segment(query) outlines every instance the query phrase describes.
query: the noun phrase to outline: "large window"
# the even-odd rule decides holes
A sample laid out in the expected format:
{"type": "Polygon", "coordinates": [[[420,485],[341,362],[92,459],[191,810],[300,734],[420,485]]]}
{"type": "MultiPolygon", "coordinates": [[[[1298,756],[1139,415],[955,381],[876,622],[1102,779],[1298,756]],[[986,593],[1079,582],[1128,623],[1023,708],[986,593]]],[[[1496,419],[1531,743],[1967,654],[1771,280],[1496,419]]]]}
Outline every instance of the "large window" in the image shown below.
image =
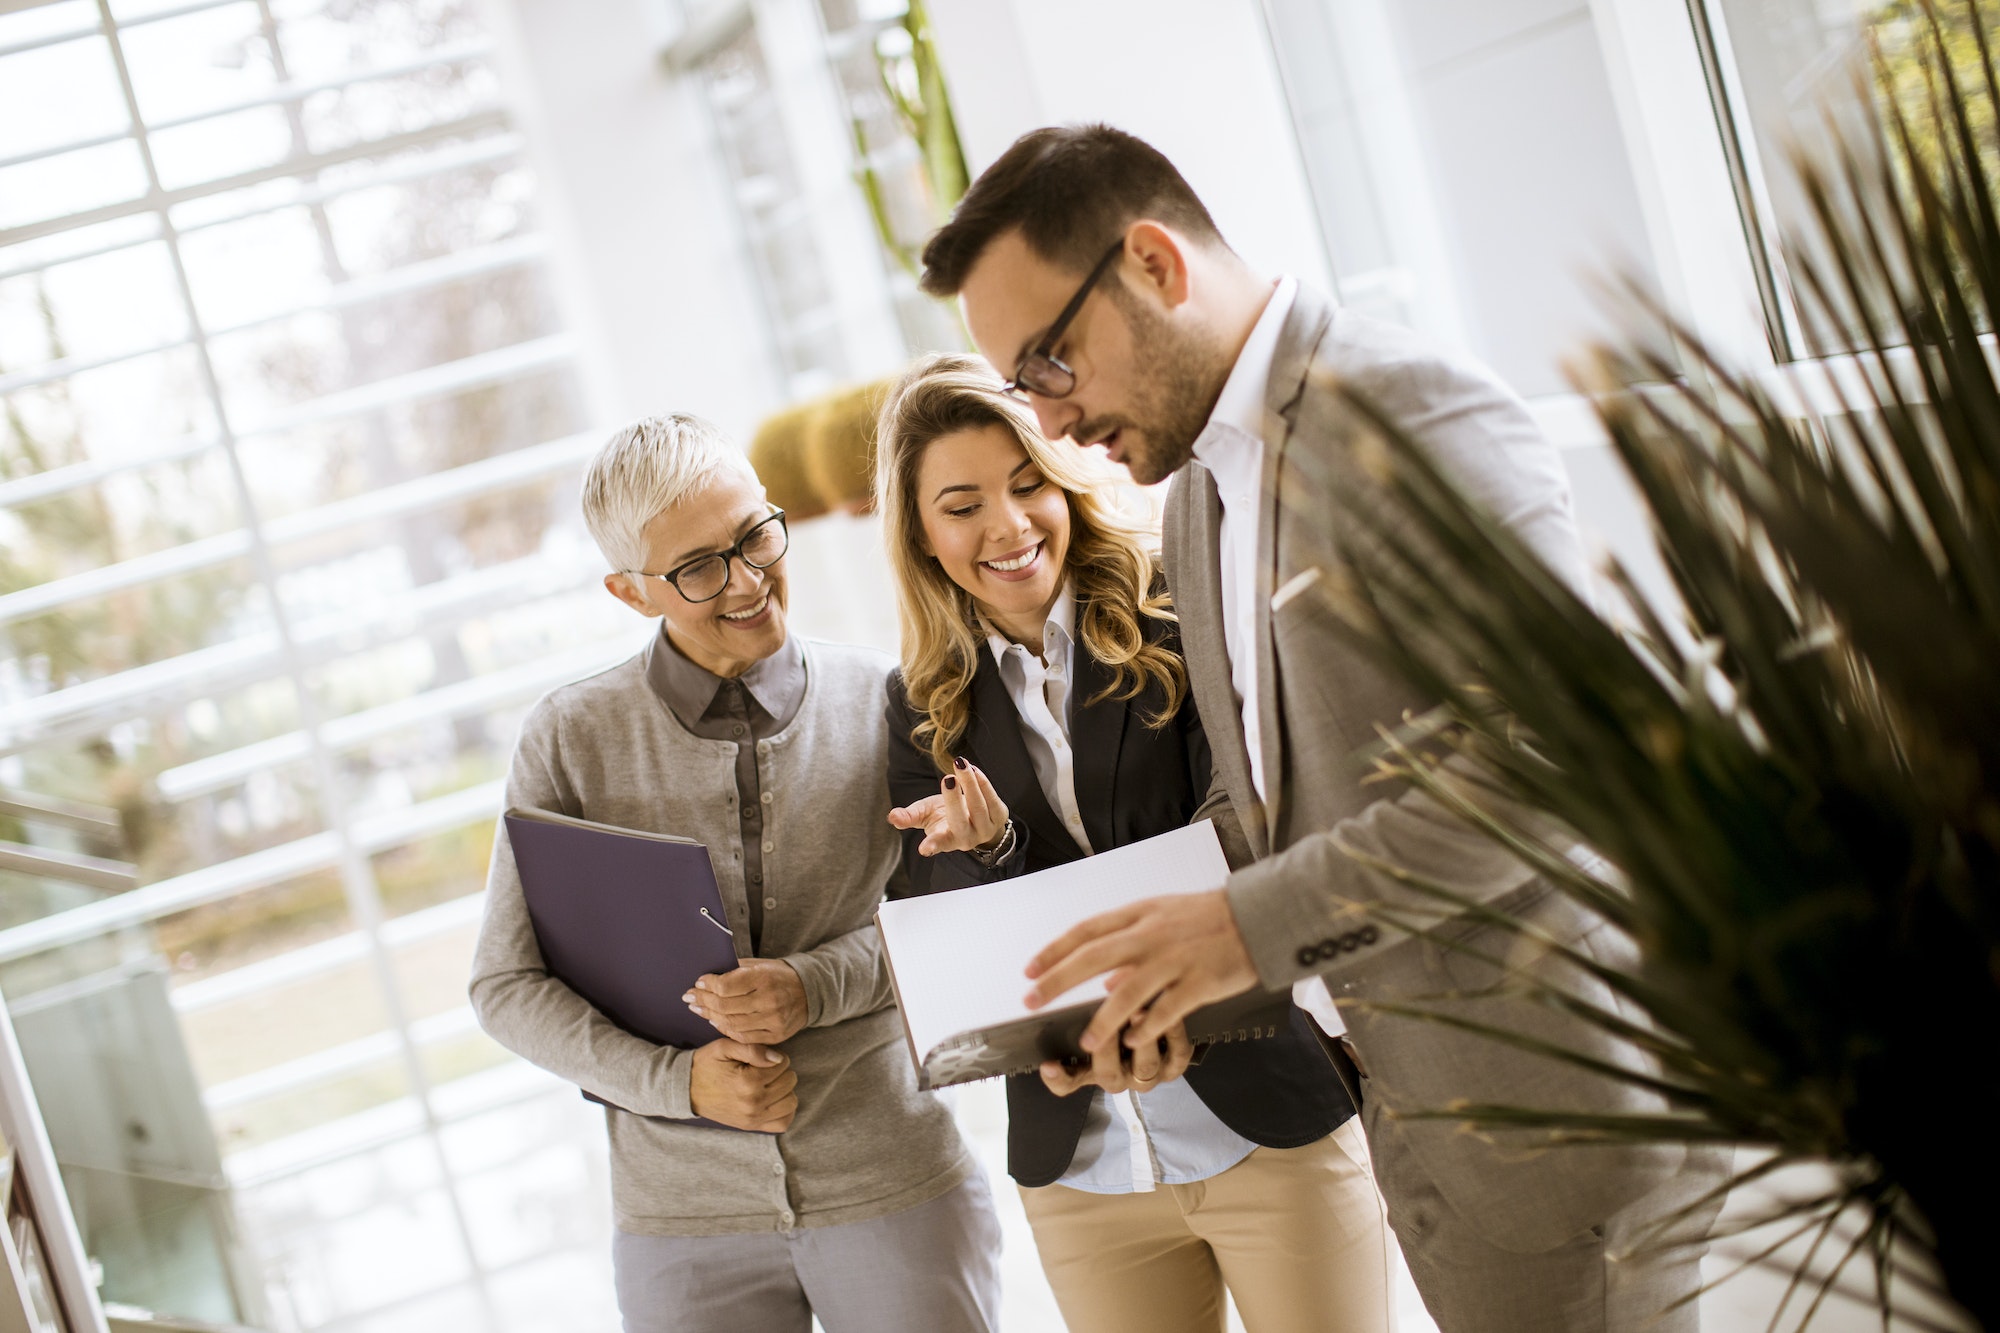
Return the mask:
{"type": "MultiPolygon", "coordinates": [[[[473,5],[455,0],[71,0],[0,11],[0,967],[3,986],[106,1301],[273,1329],[495,1326],[517,1272],[602,1248],[588,1113],[477,1033],[463,991],[499,787],[520,712],[543,690],[630,653],[637,631],[595,587],[599,561],[575,517],[574,478],[589,450],[565,333],[549,294],[534,195],[473,5]]],[[[533,1302],[514,1302],[512,1327],[532,1327],[533,1302]]]]}
{"type": "Polygon", "coordinates": [[[892,372],[911,352],[958,346],[960,338],[949,310],[918,292],[910,260],[939,220],[921,169],[919,148],[893,106],[888,87],[908,49],[904,0],[691,0],[676,7],[676,32],[665,59],[700,80],[781,376],[781,399],[792,400],[892,372]]]}
{"type": "MultiPolygon", "coordinates": [[[[1803,317],[1781,237],[1807,234],[1813,227],[1812,206],[1793,167],[1799,151],[1824,157],[1833,146],[1829,127],[1843,128],[1849,143],[1867,142],[1895,97],[1919,141],[1936,130],[1915,57],[1917,44],[1925,39],[1925,6],[1917,0],[1695,0],[1690,11],[1701,30],[1719,122],[1726,137],[1746,234],[1752,237],[1764,311],[1773,346],[1786,359],[1844,351],[1855,330],[1824,326],[1803,317]],[[1870,76],[1870,46],[1879,52],[1890,78],[1887,88],[1870,76]]],[[[1964,74],[1977,80],[1974,39],[1962,16],[1953,16],[1948,40],[1965,57],[1964,74]]],[[[1986,0],[1980,5],[1989,33],[2000,28],[2000,3],[1986,0]]],[[[2000,153],[1988,125],[1987,148],[2000,153]]]]}

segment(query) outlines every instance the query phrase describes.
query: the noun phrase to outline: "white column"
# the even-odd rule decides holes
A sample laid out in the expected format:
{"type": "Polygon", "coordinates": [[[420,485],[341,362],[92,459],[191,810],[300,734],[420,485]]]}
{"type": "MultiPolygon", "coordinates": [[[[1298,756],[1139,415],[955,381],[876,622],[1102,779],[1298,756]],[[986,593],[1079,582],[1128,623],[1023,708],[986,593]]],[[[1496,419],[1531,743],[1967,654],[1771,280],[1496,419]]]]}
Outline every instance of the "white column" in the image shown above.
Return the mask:
{"type": "Polygon", "coordinates": [[[486,16],[496,38],[503,85],[526,133],[540,186],[537,204],[556,243],[551,265],[566,317],[583,342],[581,363],[597,421],[608,425],[666,409],[698,412],[743,439],[780,397],[757,294],[699,86],[663,65],[657,18],[636,2],[592,5],[586,23],[567,0],[486,0],[486,16]]]}
{"type": "MultiPolygon", "coordinates": [[[[1693,24],[1685,6],[1649,0],[1591,0],[1591,7],[1660,282],[1668,301],[1722,354],[1745,367],[1770,365],[1773,357],[1747,239],[1693,24]]],[[[1727,47],[1718,53],[1724,72],[1734,74],[1727,47]]]]}
{"type": "Polygon", "coordinates": [[[1138,135],[1166,154],[1200,195],[1231,245],[1253,266],[1268,273],[1289,272],[1324,290],[1332,290],[1325,249],[1257,0],[932,0],[930,12],[971,167],[978,172],[1022,133],[1042,125],[1102,121],[1138,135]]]}

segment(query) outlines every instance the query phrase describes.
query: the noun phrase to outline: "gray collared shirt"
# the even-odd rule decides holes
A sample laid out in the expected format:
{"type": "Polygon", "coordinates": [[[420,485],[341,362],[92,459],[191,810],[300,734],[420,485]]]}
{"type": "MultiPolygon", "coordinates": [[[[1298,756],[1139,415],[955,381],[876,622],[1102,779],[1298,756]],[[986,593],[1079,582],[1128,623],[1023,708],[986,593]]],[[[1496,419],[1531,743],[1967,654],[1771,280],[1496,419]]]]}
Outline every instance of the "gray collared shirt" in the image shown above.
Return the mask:
{"type": "Polygon", "coordinates": [[[738,677],[725,679],[692,662],[671,642],[664,625],[647,650],[646,677],[650,686],[689,733],[704,739],[739,741],[735,771],[749,913],[748,929],[754,946],[761,942],[764,912],[777,906],[763,875],[764,815],[769,799],[761,790],[753,741],[764,740],[783,730],[796,717],[806,689],[805,656],[796,639],[789,635],[778,652],[753,664],[738,677]]]}

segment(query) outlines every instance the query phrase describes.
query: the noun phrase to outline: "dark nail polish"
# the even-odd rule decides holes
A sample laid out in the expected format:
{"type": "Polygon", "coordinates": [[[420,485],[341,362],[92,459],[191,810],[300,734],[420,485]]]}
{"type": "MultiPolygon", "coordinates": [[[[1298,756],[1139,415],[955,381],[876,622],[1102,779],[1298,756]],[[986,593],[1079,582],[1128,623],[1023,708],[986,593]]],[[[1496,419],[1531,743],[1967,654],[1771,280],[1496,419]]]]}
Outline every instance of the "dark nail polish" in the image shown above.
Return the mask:
{"type": "Polygon", "coordinates": [[[954,763],[956,768],[962,771],[967,768],[967,761],[961,757],[954,756],[954,763]]]}
{"type": "Polygon", "coordinates": [[[945,776],[943,784],[946,790],[955,790],[957,783],[956,776],[945,776]]]}

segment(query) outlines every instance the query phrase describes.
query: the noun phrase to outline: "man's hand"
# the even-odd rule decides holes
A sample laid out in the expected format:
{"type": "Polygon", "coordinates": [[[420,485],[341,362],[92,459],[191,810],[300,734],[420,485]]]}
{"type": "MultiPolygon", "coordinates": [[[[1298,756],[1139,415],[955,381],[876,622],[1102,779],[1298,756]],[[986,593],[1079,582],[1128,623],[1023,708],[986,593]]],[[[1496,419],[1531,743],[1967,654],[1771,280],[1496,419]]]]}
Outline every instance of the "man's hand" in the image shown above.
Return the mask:
{"type": "Polygon", "coordinates": [[[740,959],[738,969],[723,975],[703,975],[682,998],[694,1013],[711,1023],[724,1036],[742,1043],[775,1044],[789,1039],[807,1024],[807,1000],[802,980],[790,964],[780,959],[740,959]]]}
{"type": "Polygon", "coordinates": [[[786,1055],[764,1047],[722,1038],[694,1050],[690,1082],[690,1105],[696,1115],[734,1128],[777,1133],[788,1128],[798,1108],[797,1077],[786,1055]]]}
{"type": "Polygon", "coordinates": [[[928,857],[951,851],[986,850],[997,846],[1004,834],[1009,815],[1008,808],[983,772],[963,759],[957,759],[957,771],[942,778],[939,794],[890,811],[889,822],[900,830],[922,829],[925,835],[918,848],[919,854],[928,857]]]}
{"type": "Polygon", "coordinates": [[[1031,960],[1025,974],[1038,982],[1025,999],[1029,1008],[1037,1008],[1093,977],[1112,972],[1108,994],[1082,1036],[1083,1048],[1095,1055],[1100,1047],[1112,1046],[1121,1028],[1126,1029],[1124,1044],[1136,1052],[1150,1049],[1198,1007],[1245,991],[1257,983],[1257,975],[1223,890],[1154,898],[1090,918],[1059,937],[1031,960]]]}
{"type": "Polygon", "coordinates": [[[1163,1039],[1128,1051],[1118,1043],[1106,1043],[1090,1053],[1088,1066],[1073,1068],[1059,1061],[1044,1061],[1039,1068],[1045,1085],[1058,1096],[1066,1096],[1086,1087],[1097,1086],[1109,1093],[1144,1092],[1184,1075],[1192,1059],[1192,1049],[1183,1024],[1175,1023],[1163,1039]]]}

